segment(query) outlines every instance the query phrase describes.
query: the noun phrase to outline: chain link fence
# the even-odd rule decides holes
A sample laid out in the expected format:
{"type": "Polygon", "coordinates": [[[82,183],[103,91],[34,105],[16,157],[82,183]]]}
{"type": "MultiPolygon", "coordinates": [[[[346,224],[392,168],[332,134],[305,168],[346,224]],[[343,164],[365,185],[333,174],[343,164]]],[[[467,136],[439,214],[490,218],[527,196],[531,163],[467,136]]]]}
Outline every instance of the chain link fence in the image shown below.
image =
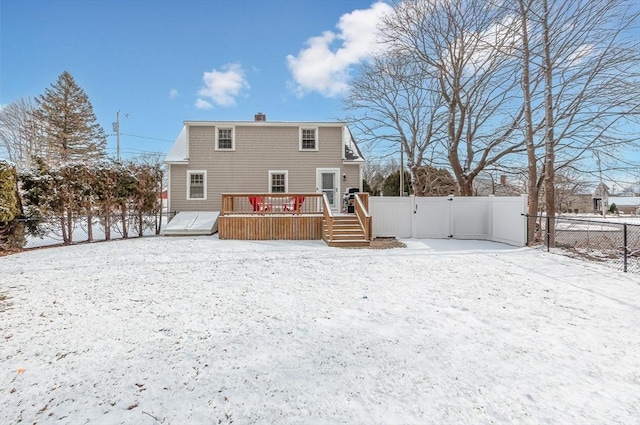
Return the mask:
{"type": "Polygon", "coordinates": [[[536,234],[546,247],[547,251],[566,255],[594,263],[602,264],[606,266],[620,271],[640,274],[640,222],[636,223],[624,222],[615,216],[609,219],[585,219],[560,216],[552,217],[542,215],[536,217],[536,234]]]}
{"type": "MultiPolygon", "coordinates": [[[[167,211],[160,214],[144,214],[141,221],[139,214],[126,214],[124,217],[120,214],[109,215],[108,233],[104,215],[93,216],[91,222],[91,232],[89,232],[88,217],[76,215],[72,216],[72,235],[71,239],[73,244],[135,237],[156,235],[160,233],[167,221],[167,211]],[[91,240],[88,239],[91,233],[91,240]]],[[[34,234],[26,234],[26,243],[24,247],[28,249],[54,245],[60,245],[64,243],[63,234],[59,217],[39,217],[27,219],[17,219],[28,227],[31,222],[38,224],[38,231],[34,234]]]]}

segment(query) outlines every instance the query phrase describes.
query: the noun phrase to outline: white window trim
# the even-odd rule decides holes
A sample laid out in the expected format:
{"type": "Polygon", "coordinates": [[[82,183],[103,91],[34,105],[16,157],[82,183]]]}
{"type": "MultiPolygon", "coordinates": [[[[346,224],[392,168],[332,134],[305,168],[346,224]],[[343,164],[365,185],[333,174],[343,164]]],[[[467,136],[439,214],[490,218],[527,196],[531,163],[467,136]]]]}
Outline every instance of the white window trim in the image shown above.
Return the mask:
{"type": "Polygon", "coordinates": [[[318,127],[306,126],[304,127],[299,127],[299,151],[308,151],[310,152],[319,150],[319,137],[318,127]],[[303,149],[302,144],[302,138],[303,130],[314,130],[315,136],[315,149],[303,149]]]}
{"type": "Polygon", "coordinates": [[[207,200],[207,170],[187,170],[186,189],[186,199],[189,200],[202,201],[207,200]],[[203,174],[203,198],[191,198],[190,194],[191,194],[190,188],[191,180],[191,174],[203,174]]]}
{"type": "Polygon", "coordinates": [[[284,174],[285,178],[285,192],[283,193],[288,193],[288,170],[269,170],[268,173],[268,193],[275,193],[273,192],[272,191],[272,176],[275,174],[284,174]]]}
{"type": "Polygon", "coordinates": [[[218,151],[235,151],[235,126],[219,126],[215,128],[215,150],[218,151]],[[225,130],[230,128],[231,132],[232,142],[232,147],[230,148],[219,148],[219,130],[225,130]]]}

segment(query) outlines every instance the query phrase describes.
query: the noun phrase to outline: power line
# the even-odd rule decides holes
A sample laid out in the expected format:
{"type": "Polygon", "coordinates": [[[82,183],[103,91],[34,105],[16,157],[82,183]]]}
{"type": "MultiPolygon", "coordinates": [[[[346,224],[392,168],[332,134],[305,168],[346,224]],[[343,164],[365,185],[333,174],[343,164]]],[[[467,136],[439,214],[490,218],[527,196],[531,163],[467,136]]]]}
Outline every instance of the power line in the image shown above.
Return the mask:
{"type": "Polygon", "coordinates": [[[160,141],[173,143],[175,141],[173,140],[163,139],[145,136],[141,136],[127,133],[122,133],[120,134],[144,139],[155,140],[160,141]]]}

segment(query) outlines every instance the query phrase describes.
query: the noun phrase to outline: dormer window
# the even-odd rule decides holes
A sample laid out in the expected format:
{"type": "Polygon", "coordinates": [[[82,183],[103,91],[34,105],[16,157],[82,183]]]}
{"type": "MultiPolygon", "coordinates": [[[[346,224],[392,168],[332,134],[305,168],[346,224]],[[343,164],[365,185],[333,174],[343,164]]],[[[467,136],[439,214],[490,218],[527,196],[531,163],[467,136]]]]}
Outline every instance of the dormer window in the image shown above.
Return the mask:
{"type": "Polygon", "coordinates": [[[216,150],[229,150],[231,151],[235,150],[234,131],[233,127],[226,128],[222,128],[218,127],[216,134],[216,147],[215,145],[216,150]]]}
{"type": "Polygon", "coordinates": [[[318,151],[317,128],[300,128],[300,132],[299,149],[301,151],[318,151]]]}

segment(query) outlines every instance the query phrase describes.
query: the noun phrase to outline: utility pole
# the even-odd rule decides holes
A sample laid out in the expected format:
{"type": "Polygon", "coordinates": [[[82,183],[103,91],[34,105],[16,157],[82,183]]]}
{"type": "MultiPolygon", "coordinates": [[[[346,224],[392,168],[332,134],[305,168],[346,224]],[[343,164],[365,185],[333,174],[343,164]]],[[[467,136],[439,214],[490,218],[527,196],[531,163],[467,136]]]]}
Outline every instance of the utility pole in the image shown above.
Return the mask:
{"type": "Polygon", "coordinates": [[[400,173],[399,171],[400,177],[399,175],[400,181],[399,180],[400,185],[399,196],[402,197],[404,196],[404,175],[403,154],[403,146],[401,142],[400,145],[400,173]]]}
{"type": "Polygon", "coordinates": [[[602,215],[604,219],[606,216],[606,210],[605,201],[606,191],[603,182],[601,165],[599,152],[596,151],[595,154],[597,159],[597,163],[599,172],[600,185],[600,189],[602,193],[601,204],[602,215]]]}
{"type": "Polygon", "coordinates": [[[118,109],[116,116],[116,121],[114,127],[115,132],[116,130],[117,140],[117,148],[116,159],[119,164],[120,160],[120,124],[119,122],[120,112],[118,109]]]}
{"type": "MultiPolygon", "coordinates": [[[[118,163],[119,163],[121,159],[120,150],[120,110],[118,110],[116,114],[116,122],[113,123],[113,131],[116,132],[117,140],[117,144],[116,159],[118,163]]],[[[130,113],[127,113],[123,115],[127,118],[129,114],[130,113]]]]}

